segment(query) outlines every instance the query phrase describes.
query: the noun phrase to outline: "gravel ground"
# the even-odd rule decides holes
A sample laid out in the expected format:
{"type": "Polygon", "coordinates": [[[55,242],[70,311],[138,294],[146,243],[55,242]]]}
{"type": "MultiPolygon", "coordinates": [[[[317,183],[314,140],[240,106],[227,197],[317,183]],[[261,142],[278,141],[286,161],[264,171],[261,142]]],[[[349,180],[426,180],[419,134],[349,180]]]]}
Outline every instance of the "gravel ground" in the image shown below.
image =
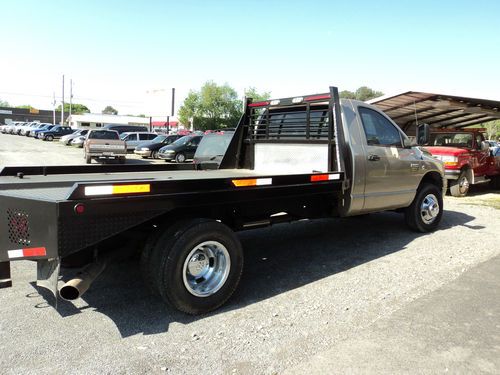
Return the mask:
{"type": "MultiPolygon", "coordinates": [[[[358,218],[321,220],[282,225],[240,233],[246,256],[244,275],[235,295],[222,309],[202,317],[189,317],[174,311],[146,292],[141,280],[137,263],[133,261],[122,262],[109,268],[83,297],[73,303],[60,302],[57,310],[48,305],[49,295],[40,295],[33,285],[36,275],[35,263],[29,262],[13,262],[14,288],[0,290],[0,370],[6,374],[168,373],[251,374],[276,374],[295,366],[336,344],[357,335],[360,331],[456,279],[468,270],[499,255],[500,210],[489,206],[500,199],[500,193],[475,188],[476,194],[466,199],[445,198],[445,211],[440,229],[432,234],[416,234],[406,229],[401,215],[394,213],[379,213],[358,218]]],[[[0,136],[0,149],[5,150],[4,136],[0,136]]],[[[0,165],[5,159],[5,152],[0,151],[0,165]]]]}

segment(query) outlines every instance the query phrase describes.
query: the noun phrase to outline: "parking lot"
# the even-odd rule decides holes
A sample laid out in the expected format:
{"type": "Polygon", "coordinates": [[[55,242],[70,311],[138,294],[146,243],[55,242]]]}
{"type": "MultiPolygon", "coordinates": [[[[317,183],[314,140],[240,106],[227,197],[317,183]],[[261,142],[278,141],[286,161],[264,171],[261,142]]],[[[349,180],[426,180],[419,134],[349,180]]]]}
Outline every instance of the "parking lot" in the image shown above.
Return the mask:
{"type": "MultiPolygon", "coordinates": [[[[85,162],[83,149],[64,145],[57,140],[49,142],[17,135],[0,134],[0,165],[8,166],[35,165],[85,165],[85,162]]],[[[134,163],[138,164],[143,163],[166,163],[162,160],[143,159],[139,156],[132,153],[127,154],[127,163],[134,163]]]]}
{"type": "MultiPolygon", "coordinates": [[[[375,368],[362,366],[376,363],[380,372],[411,372],[496,373],[500,371],[499,300],[498,279],[491,279],[499,274],[500,192],[477,186],[467,198],[445,197],[445,213],[439,230],[430,234],[417,234],[408,230],[400,214],[389,212],[351,218],[300,222],[240,233],[246,256],[242,282],[234,297],[222,308],[208,315],[189,317],[173,310],[146,291],[135,259],[111,266],[83,297],[73,303],[60,301],[56,310],[50,306],[51,296],[35,289],[36,268],[33,262],[13,262],[14,288],[0,290],[0,367],[4,373],[56,374],[61,373],[156,373],[261,374],[320,372],[366,372],[375,368]],[[416,327],[410,346],[405,346],[404,327],[416,327]],[[396,358],[390,357],[396,347],[405,347],[396,358]],[[461,322],[459,326],[446,323],[446,318],[461,322]],[[488,280],[492,282],[475,285],[471,280],[488,280]],[[476,300],[466,299],[467,293],[474,293],[476,300]],[[435,355],[427,363],[428,353],[435,355]],[[452,299],[453,303],[437,303],[452,299]]],[[[0,165],[37,165],[84,164],[83,151],[59,144],[0,134],[0,165]]],[[[129,157],[131,163],[150,163],[135,156],[129,157]]]]}

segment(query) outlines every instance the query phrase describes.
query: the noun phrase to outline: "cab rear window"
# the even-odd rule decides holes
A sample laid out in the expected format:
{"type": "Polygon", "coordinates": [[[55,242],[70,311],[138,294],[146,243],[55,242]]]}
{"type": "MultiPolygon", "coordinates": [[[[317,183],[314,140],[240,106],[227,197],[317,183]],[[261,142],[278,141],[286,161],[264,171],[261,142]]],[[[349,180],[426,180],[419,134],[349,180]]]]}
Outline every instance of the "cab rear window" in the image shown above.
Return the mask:
{"type": "Polygon", "coordinates": [[[89,139],[95,139],[114,140],[118,140],[119,136],[117,132],[115,131],[94,131],[89,134],[89,139]]]}

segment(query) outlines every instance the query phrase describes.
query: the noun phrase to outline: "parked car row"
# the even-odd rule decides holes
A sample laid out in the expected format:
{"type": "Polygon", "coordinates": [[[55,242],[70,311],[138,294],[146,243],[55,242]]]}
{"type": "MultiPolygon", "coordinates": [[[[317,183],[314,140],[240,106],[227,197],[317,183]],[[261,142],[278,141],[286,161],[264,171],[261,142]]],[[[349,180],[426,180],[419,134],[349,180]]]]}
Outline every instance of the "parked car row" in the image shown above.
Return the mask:
{"type": "Polygon", "coordinates": [[[14,122],[7,125],[3,125],[0,127],[2,133],[6,134],[19,135],[41,139],[47,141],[51,141],[55,139],[58,139],[64,135],[73,133],[75,131],[71,127],[67,126],[56,125],[47,123],[33,122],[14,122]]]}
{"type": "Polygon", "coordinates": [[[55,125],[44,123],[12,123],[1,128],[2,133],[22,135],[48,141],[59,140],[63,145],[84,148],[84,158],[88,164],[93,159],[116,159],[121,162],[125,162],[125,156],[127,152],[133,152],[143,158],[161,159],[169,162],[183,163],[189,160],[193,160],[199,169],[217,168],[220,163],[234,132],[230,131],[185,132],[180,134],[160,135],[147,131],[146,127],[108,124],[101,129],[74,129],[68,126],[55,125]],[[194,157],[200,145],[202,145],[198,158],[194,157]],[[110,146],[110,143],[124,145],[124,150],[116,145],[110,146]],[[105,139],[105,145],[95,139],[105,139]],[[114,149],[110,151],[110,147],[114,149]]]}

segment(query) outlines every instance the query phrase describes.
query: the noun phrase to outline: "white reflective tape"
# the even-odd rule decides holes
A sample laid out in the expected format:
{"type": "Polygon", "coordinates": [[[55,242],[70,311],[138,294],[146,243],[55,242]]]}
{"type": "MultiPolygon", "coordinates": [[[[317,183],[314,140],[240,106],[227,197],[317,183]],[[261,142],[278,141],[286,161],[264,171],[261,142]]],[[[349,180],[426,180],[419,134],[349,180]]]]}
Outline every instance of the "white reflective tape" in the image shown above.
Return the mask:
{"type": "Polygon", "coordinates": [[[272,178],[261,178],[256,180],[256,184],[257,186],[266,185],[271,185],[272,183],[272,178]]]}
{"type": "Polygon", "coordinates": [[[340,174],[329,174],[329,180],[336,180],[340,179],[340,174]]]}
{"type": "Polygon", "coordinates": [[[109,195],[113,194],[113,186],[111,185],[106,185],[102,186],[86,186],[85,189],[85,195],[87,196],[102,195],[109,195]]]}
{"type": "Polygon", "coordinates": [[[9,250],[8,252],[8,256],[10,259],[15,258],[21,258],[25,255],[23,255],[23,250],[21,249],[17,249],[15,250],[9,250]]]}

